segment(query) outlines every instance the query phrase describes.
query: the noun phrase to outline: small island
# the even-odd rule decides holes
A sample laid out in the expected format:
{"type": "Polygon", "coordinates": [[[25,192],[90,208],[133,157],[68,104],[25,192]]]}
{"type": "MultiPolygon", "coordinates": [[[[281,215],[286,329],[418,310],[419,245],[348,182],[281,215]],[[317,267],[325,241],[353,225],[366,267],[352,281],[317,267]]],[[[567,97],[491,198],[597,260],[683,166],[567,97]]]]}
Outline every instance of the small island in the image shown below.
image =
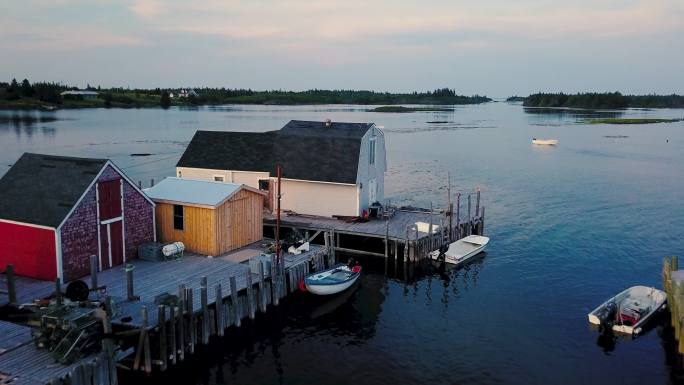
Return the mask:
{"type": "Polygon", "coordinates": [[[511,96],[506,99],[506,102],[524,102],[526,98],[527,97],[520,96],[514,95],[516,96],[511,96]]]}
{"type": "Polygon", "coordinates": [[[528,107],[549,107],[554,108],[558,107],[573,108],[598,109],[648,108],[684,108],[684,96],[675,94],[669,95],[623,95],[619,92],[605,93],[579,93],[575,94],[555,93],[538,93],[530,95],[524,99],[523,106],[528,107]]]}
{"type": "Polygon", "coordinates": [[[394,106],[380,106],[366,111],[370,112],[393,113],[400,113],[423,112],[453,112],[454,110],[449,108],[433,107],[416,107],[394,106]]]}
{"type": "Polygon", "coordinates": [[[671,123],[675,122],[684,121],[684,119],[675,119],[653,118],[601,118],[599,119],[592,119],[585,121],[585,123],[592,124],[644,124],[667,123],[671,123]]]}

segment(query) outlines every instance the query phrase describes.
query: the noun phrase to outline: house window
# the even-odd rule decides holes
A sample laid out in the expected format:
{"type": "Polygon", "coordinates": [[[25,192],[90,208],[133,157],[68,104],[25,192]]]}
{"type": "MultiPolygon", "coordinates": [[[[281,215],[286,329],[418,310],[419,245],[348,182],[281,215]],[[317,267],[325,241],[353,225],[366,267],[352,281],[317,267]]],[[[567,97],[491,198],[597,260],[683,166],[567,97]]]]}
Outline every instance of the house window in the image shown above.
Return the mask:
{"type": "Polygon", "coordinates": [[[173,225],[175,230],[184,230],[184,207],[181,205],[174,205],[173,208],[173,225]]]}
{"type": "Polygon", "coordinates": [[[259,189],[265,191],[269,191],[269,180],[266,180],[262,179],[258,181],[259,185],[259,189]]]}
{"type": "Polygon", "coordinates": [[[213,177],[215,182],[223,182],[225,181],[224,176],[216,175],[213,177]]]}
{"type": "Polygon", "coordinates": [[[376,152],[376,139],[377,138],[374,137],[370,138],[369,147],[369,164],[373,165],[375,164],[376,152]]]}

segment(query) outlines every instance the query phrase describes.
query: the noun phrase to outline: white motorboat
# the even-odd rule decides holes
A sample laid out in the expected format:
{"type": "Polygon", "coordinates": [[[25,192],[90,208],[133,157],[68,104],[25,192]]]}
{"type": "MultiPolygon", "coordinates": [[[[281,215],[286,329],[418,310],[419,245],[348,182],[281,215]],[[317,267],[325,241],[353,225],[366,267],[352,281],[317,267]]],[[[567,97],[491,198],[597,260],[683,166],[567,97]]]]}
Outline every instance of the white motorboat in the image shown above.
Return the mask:
{"type": "Polygon", "coordinates": [[[558,144],[558,140],[554,139],[541,139],[533,138],[532,143],[536,145],[556,145],[558,144]]]}
{"type": "Polygon", "coordinates": [[[308,275],[304,280],[304,284],[307,291],[317,295],[329,295],[339,293],[351,287],[359,278],[361,271],[361,266],[356,266],[350,267],[344,264],[338,264],[332,268],[324,271],[308,275]]]}
{"type": "Polygon", "coordinates": [[[613,331],[629,334],[639,334],[642,330],[642,328],[649,318],[659,310],[665,307],[666,295],[663,291],[651,287],[641,286],[635,286],[627,289],[606,301],[588,314],[589,322],[596,325],[611,327],[613,331]]]}
{"type": "Polygon", "coordinates": [[[443,259],[445,262],[458,265],[466,261],[481,252],[484,251],[490,239],[488,237],[476,235],[470,235],[450,244],[447,249],[443,253],[439,250],[432,251],[429,255],[434,260],[439,260],[443,259]]]}

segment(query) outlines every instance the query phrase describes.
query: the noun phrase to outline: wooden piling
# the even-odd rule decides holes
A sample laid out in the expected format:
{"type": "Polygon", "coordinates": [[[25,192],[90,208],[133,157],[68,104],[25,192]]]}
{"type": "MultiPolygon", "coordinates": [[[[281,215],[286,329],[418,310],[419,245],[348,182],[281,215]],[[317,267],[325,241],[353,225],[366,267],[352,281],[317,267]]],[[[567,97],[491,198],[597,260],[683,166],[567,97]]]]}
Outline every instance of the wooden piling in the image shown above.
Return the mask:
{"type": "Polygon", "coordinates": [[[206,345],[209,342],[210,318],[208,306],[208,291],[207,276],[201,278],[201,299],[202,321],[202,343],[206,345]]]}
{"type": "Polygon", "coordinates": [[[5,272],[7,283],[7,288],[8,302],[11,304],[17,304],[16,287],[16,279],[13,264],[8,264],[5,272]]]}
{"type": "Polygon", "coordinates": [[[185,329],[186,329],[185,314],[185,309],[184,311],[185,303],[185,299],[181,299],[179,302],[179,305],[176,309],[178,326],[177,324],[178,338],[178,358],[180,361],[184,361],[185,353],[185,349],[187,345],[185,329]]]}
{"type": "Polygon", "coordinates": [[[147,332],[148,315],[146,306],[141,306],[141,326],[139,330],[139,335],[138,344],[134,361],[133,368],[135,371],[139,370],[141,360],[143,359],[143,355],[145,348],[145,339],[147,332]]]}
{"type": "Polygon", "coordinates": [[[457,193],[456,223],[456,230],[457,234],[455,234],[455,238],[451,241],[455,241],[461,238],[460,217],[460,207],[461,193],[457,193]]]}
{"type": "Polygon", "coordinates": [[[55,281],[55,292],[57,303],[60,307],[63,303],[63,294],[61,288],[61,280],[58,276],[55,281]]]}
{"type": "Polygon", "coordinates": [[[127,285],[127,297],[128,301],[133,301],[137,299],[135,296],[134,291],[134,277],[133,275],[134,265],[130,264],[127,264],[125,268],[126,273],[127,285]]]}
{"type": "Polygon", "coordinates": [[[267,309],[267,297],[264,289],[265,285],[265,275],[263,263],[262,261],[259,261],[258,268],[259,279],[258,286],[258,294],[259,310],[263,313],[265,313],[267,309]]]}
{"type": "Polygon", "coordinates": [[[481,210],[480,227],[480,234],[478,235],[484,235],[485,219],[485,206],[482,206],[481,210]]]}
{"type": "Polygon", "coordinates": [[[170,353],[171,364],[174,365],[177,363],[178,347],[177,348],[178,336],[178,332],[177,327],[179,310],[177,306],[172,306],[168,308],[170,312],[169,331],[169,340],[171,355],[170,353]]]}
{"type": "Polygon", "coordinates": [[[217,332],[218,336],[223,336],[225,328],[225,318],[223,302],[222,289],[221,284],[217,284],[215,287],[215,294],[216,300],[215,304],[216,310],[216,318],[217,332]]]}
{"type": "Polygon", "coordinates": [[[190,353],[193,354],[195,350],[195,346],[197,342],[197,328],[195,320],[194,311],[193,296],[193,292],[192,288],[188,288],[186,294],[188,311],[189,319],[189,327],[188,325],[190,336],[189,335],[190,349],[190,353]]]}
{"type": "Polygon", "coordinates": [[[255,308],[253,292],[252,279],[251,271],[247,269],[246,274],[246,290],[248,310],[249,317],[251,320],[255,319],[255,308]]]}
{"type": "Polygon", "coordinates": [[[98,287],[98,276],[97,278],[99,264],[98,263],[98,257],[95,255],[91,255],[90,258],[90,271],[91,285],[91,289],[94,289],[98,287]]]}
{"type": "Polygon", "coordinates": [[[111,318],[113,313],[112,299],[108,296],[105,300],[105,316],[103,320],[103,331],[106,338],[104,338],[102,343],[104,352],[106,358],[109,375],[109,383],[112,385],[117,385],[118,381],[115,358],[114,344],[111,338],[112,330],[111,318]]]}
{"type": "Polygon", "coordinates": [[[232,311],[231,317],[233,321],[233,324],[240,328],[241,325],[241,318],[239,310],[238,311],[239,304],[237,288],[236,278],[233,274],[229,277],[230,291],[230,297],[231,313],[232,311]]]}
{"type": "Polygon", "coordinates": [[[159,344],[159,367],[161,371],[165,371],[167,367],[168,354],[167,343],[167,339],[168,337],[166,327],[166,307],[163,305],[158,305],[158,322],[159,344]]]}
{"type": "Polygon", "coordinates": [[[476,204],[475,211],[476,215],[479,214],[480,210],[480,198],[481,196],[480,189],[478,186],[476,194],[476,204]]]}

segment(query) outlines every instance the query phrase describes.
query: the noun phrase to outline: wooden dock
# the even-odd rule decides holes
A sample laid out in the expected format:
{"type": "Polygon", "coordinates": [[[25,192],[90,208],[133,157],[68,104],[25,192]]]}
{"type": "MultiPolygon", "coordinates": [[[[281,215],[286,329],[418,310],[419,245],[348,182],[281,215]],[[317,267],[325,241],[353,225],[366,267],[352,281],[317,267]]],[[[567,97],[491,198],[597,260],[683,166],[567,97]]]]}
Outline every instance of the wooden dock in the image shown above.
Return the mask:
{"type": "MultiPolygon", "coordinates": [[[[265,271],[266,264],[258,262],[258,272],[253,272],[249,263],[237,263],[223,257],[210,258],[186,254],[182,259],[160,262],[153,262],[136,259],[126,265],[118,266],[82,279],[94,286],[107,286],[104,294],[91,293],[91,299],[99,299],[107,304],[109,331],[105,330],[112,338],[103,340],[103,349],[101,353],[83,358],[69,366],[57,364],[47,350],[35,348],[30,333],[31,328],[6,322],[0,323],[0,375],[0,384],[4,384],[3,378],[12,379],[12,384],[65,383],[80,385],[116,385],[116,365],[150,373],[155,370],[162,371],[193,353],[198,346],[207,344],[212,336],[223,336],[226,329],[232,326],[239,328],[245,319],[254,319],[258,313],[265,313],[287,295],[297,290],[299,281],[311,271],[318,271],[334,263],[329,249],[313,245],[310,250],[299,255],[285,254],[278,264],[272,257],[269,271],[265,271]]],[[[31,303],[34,299],[46,298],[55,294],[55,283],[15,277],[17,303],[31,303]]],[[[1,299],[7,304],[6,296],[1,299]]]]}
{"type": "MultiPolygon", "coordinates": [[[[451,203],[446,210],[429,210],[409,208],[391,208],[392,213],[381,218],[372,218],[365,222],[344,220],[332,218],[286,213],[281,216],[281,228],[302,233],[306,239],[330,246],[332,251],[365,256],[392,258],[406,262],[416,262],[426,258],[429,252],[438,249],[443,245],[473,234],[484,235],[485,207],[480,205],[480,191],[475,193],[466,195],[467,204],[461,209],[461,194],[457,196],[455,209],[451,203]],[[320,238],[324,238],[321,243],[320,238]]],[[[266,216],[264,220],[264,226],[273,230],[277,224],[273,216],[266,216]]]]}
{"type": "Polygon", "coordinates": [[[670,323],[673,329],[675,339],[678,341],[677,350],[679,354],[679,359],[680,367],[684,362],[681,360],[684,355],[684,270],[680,270],[678,264],[678,257],[675,256],[664,260],[663,271],[663,286],[667,296],[667,304],[670,314],[670,323]]]}

